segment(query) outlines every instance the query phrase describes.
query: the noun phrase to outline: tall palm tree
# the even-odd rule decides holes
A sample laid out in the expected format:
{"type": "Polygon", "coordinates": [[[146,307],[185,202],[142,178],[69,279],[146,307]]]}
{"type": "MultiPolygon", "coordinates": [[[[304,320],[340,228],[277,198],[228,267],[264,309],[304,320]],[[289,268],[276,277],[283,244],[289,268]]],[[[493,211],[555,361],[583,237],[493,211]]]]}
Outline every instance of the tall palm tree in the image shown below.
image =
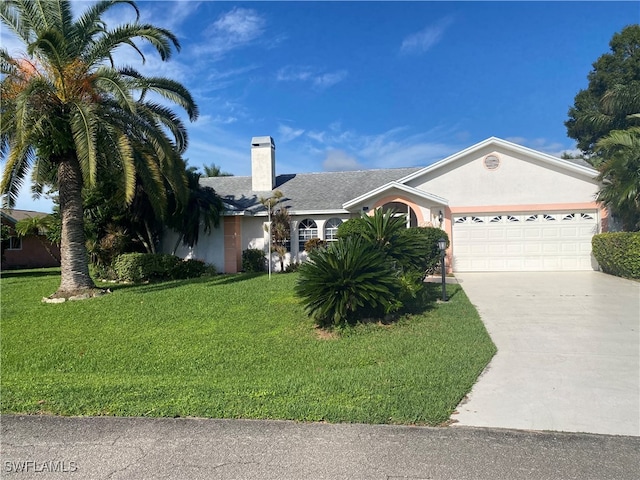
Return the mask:
{"type": "Polygon", "coordinates": [[[186,191],[184,164],[179,156],[187,147],[186,129],[174,111],[146,98],[150,92],[183,107],[192,121],[198,117],[197,108],[190,94],[181,84],[165,78],[145,77],[132,68],[115,68],[113,54],[119,46],[130,46],[145,60],[142,50],[134,41],[147,42],[164,61],[181,47],[176,37],[168,30],[139,22],[139,10],[133,0],[103,0],[89,7],[74,21],[69,0],[3,0],[0,4],[0,21],[24,43],[26,54],[14,58],[4,49],[0,49],[0,62],[2,105],[0,111],[0,154],[6,162],[0,186],[0,193],[6,194],[5,201],[11,207],[30,168],[55,171],[62,222],[61,255],[61,283],[56,296],[68,296],[76,292],[94,288],[89,272],[83,229],[82,188],[94,186],[100,176],[117,172],[122,202],[129,203],[134,197],[137,179],[143,183],[147,192],[160,207],[166,205],[165,180],[177,191],[186,191]],[[109,29],[102,17],[115,6],[123,2],[135,10],[135,21],[109,29]]]}

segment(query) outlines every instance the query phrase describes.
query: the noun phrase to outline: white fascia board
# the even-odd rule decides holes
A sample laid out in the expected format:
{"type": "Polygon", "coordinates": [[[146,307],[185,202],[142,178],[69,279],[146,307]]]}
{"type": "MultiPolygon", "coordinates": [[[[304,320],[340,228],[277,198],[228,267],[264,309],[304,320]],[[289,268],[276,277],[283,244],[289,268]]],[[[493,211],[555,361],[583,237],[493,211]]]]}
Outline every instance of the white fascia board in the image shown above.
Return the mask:
{"type": "Polygon", "coordinates": [[[491,145],[500,146],[508,150],[514,151],[526,156],[534,158],[546,163],[551,164],[588,177],[593,180],[599,175],[598,171],[592,168],[578,165],[572,162],[526,147],[495,137],[491,137],[483,141],[469,147],[448,157],[398,180],[399,183],[405,183],[420,177],[425,174],[443,167],[463,157],[473,153],[481,149],[491,145]]]}
{"type": "MultiPolygon", "coordinates": [[[[293,210],[291,209],[287,212],[292,216],[305,216],[326,215],[347,215],[352,213],[345,209],[336,209],[314,210],[293,210]]],[[[265,210],[254,214],[254,216],[268,216],[268,214],[265,210]]]]}
{"type": "Polygon", "coordinates": [[[394,181],[381,186],[343,204],[343,208],[348,209],[371,198],[391,190],[396,189],[415,196],[443,205],[448,205],[448,200],[443,198],[414,188],[398,182],[394,181]]]}

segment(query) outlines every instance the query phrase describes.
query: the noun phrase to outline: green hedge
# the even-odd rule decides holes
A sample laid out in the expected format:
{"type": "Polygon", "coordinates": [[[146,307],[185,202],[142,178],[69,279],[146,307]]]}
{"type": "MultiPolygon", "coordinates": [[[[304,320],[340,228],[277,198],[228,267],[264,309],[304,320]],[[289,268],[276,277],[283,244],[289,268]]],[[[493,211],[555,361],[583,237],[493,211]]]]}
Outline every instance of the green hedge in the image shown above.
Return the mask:
{"type": "Polygon", "coordinates": [[[242,256],[242,270],[245,272],[264,272],[266,268],[266,255],[262,249],[255,249],[251,248],[243,251],[242,256]]]}
{"type": "Polygon", "coordinates": [[[617,232],[613,233],[604,233],[592,236],[592,251],[602,270],[606,273],[622,277],[640,279],[640,232],[617,232]]]}
{"type": "Polygon", "coordinates": [[[201,276],[206,273],[212,273],[211,268],[206,266],[204,262],[195,259],[183,260],[175,256],[167,254],[129,253],[118,256],[114,262],[113,267],[117,280],[135,282],[193,278],[201,276]]]}
{"type": "Polygon", "coordinates": [[[362,217],[353,218],[341,223],[337,231],[337,238],[339,239],[346,238],[352,235],[356,235],[361,236],[366,233],[367,229],[366,222],[362,217]]]}

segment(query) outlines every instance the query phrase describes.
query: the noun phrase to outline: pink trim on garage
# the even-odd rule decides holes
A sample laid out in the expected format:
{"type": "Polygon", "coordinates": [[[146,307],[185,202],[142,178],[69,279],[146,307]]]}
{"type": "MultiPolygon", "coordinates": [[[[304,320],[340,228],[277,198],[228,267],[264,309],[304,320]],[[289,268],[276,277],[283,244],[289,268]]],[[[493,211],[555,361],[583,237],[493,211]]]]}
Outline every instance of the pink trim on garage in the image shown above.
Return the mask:
{"type": "Polygon", "coordinates": [[[600,210],[600,205],[596,202],[584,202],[582,203],[569,203],[547,204],[503,205],[476,206],[462,207],[455,207],[451,208],[451,213],[480,213],[517,212],[540,211],[551,211],[574,210],[587,209],[596,210],[600,210]]]}

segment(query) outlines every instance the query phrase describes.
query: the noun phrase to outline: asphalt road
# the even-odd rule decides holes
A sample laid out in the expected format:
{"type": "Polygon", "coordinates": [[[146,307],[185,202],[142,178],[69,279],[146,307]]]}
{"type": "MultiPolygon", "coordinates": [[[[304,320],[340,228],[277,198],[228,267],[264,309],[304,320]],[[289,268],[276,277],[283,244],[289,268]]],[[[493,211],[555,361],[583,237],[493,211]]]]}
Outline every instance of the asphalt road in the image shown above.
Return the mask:
{"type": "Polygon", "coordinates": [[[105,417],[1,416],[0,421],[1,445],[1,478],[32,479],[135,480],[158,479],[373,479],[396,480],[445,479],[580,479],[615,480],[638,479],[640,475],[640,437],[549,432],[537,432],[469,427],[441,428],[377,425],[304,423],[277,421],[127,418],[105,417]]]}

